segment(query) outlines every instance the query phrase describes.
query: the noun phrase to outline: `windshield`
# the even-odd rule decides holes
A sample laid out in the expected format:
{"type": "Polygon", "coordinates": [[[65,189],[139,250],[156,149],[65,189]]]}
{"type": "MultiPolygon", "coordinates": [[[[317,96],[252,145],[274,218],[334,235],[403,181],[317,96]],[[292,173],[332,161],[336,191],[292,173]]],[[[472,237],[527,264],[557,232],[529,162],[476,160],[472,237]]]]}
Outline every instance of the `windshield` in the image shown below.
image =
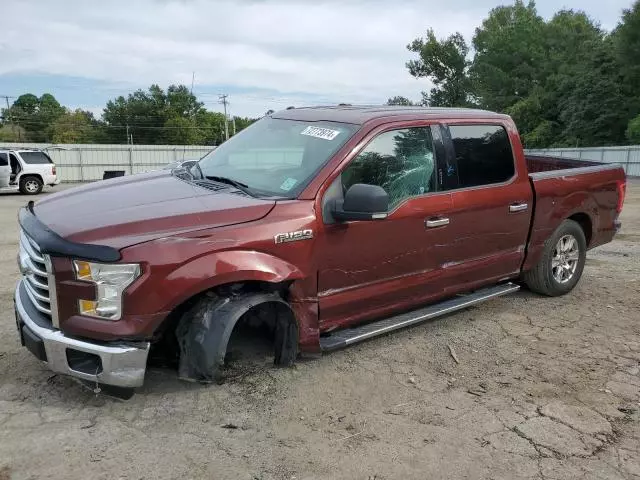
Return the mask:
{"type": "Polygon", "coordinates": [[[50,159],[44,152],[34,151],[30,151],[28,152],[20,152],[20,156],[26,164],[49,164],[53,162],[50,159]]]}
{"type": "MultiPolygon", "coordinates": [[[[204,177],[225,177],[238,183],[246,185],[251,192],[257,195],[278,196],[292,198],[298,195],[314,175],[357,129],[356,125],[328,122],[309,122],[277,119],[265,117],[233,137],[201,159],[198,165],[204,177]]],[[[199,169],[195,166],[191,171],[199,169]]]]}

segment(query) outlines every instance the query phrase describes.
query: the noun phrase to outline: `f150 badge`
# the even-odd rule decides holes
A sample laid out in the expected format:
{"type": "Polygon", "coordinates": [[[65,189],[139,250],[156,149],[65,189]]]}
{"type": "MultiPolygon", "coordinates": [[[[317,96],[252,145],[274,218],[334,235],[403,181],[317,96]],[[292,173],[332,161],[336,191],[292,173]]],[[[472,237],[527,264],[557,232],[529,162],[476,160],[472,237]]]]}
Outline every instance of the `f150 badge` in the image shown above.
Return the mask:
{"type": "Polygon", "coordinates": [[[313,231],[310,229],[306,229],[302,230],[277,234],[274,238],[276,244],[284,243],[302,240],[313,239],[313,231]]]}

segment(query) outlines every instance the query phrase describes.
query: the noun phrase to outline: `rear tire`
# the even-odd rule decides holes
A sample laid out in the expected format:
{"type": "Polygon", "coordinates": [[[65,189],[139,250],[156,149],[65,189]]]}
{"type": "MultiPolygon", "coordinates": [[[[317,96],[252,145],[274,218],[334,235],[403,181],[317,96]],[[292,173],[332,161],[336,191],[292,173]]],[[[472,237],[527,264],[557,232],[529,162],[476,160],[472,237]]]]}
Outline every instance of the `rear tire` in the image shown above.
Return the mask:
{"type": "Polygon", "coordinates": [[[23,194],[35,195],[40,193],[43,188],[43,184],[42,180],[38,177],[34,176],[25,176],[20,179],[19,188],[20,192],[23,194]]]}
{"type": "Polygon", "coordinates": [[[565,220],[545,243],[543,253],[537,265],[531,270],[523,274],[523,278],[529,289],[537,293],[549,296],[559,296],[570,292],[577,284],[582,274],[585,265],[587,248],[585,235],[581,226],[573,220],[565,220]]]}

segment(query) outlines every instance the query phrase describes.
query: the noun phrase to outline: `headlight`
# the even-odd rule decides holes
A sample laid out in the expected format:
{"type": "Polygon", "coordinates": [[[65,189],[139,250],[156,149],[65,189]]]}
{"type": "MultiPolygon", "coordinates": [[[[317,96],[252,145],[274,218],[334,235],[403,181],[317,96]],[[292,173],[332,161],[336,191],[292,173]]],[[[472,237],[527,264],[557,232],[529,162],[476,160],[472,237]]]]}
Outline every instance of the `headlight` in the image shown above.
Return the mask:
{"type": "Polygon", "coordinates": [[[140,266],[136,264],[101,264],[78,260],[73,261],[76,279],[96,284],[96,300],[79,299],[79,314],[111,320],[119,320],[122,313],[122,293],[140,274],[140,266]]]}

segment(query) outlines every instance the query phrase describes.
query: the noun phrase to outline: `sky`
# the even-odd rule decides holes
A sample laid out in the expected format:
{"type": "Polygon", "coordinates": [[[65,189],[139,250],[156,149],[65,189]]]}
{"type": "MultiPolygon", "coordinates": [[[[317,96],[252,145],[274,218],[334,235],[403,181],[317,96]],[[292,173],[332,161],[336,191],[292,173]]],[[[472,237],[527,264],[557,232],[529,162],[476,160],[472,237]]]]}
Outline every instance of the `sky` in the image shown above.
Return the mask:
{"type": "MultiPolygon", "coordinates": [[[[398,94],[418,101],[421,91],[430,88],[427,80],[411,78],[404,64],[413,57],[405,45],[431,28],[442,38],[459,30],[469,41],[492,7],[512,3],[505,0],[238,0],[112,0],[99,2],[82,0],[0,0],[3,21],[0,30],[0,96],[16,97],[24,93],[51,93],[65,106],[91,110],[99,116],[107,100],[156,83],[165,88],[174,82],[190,85],[195,74],[193,91],[209,110],[221,111],[218,94],[228,93],[230,114],[242,116],[261,116],[265,111],[295,106],[341,103],[379,104],[398,94]]],[[[562,7],[583,10],[606,30],[615,28],[623,9],[631,6],[633,0],[537,0],[539,14],[547,18],[562,7]]]]}

